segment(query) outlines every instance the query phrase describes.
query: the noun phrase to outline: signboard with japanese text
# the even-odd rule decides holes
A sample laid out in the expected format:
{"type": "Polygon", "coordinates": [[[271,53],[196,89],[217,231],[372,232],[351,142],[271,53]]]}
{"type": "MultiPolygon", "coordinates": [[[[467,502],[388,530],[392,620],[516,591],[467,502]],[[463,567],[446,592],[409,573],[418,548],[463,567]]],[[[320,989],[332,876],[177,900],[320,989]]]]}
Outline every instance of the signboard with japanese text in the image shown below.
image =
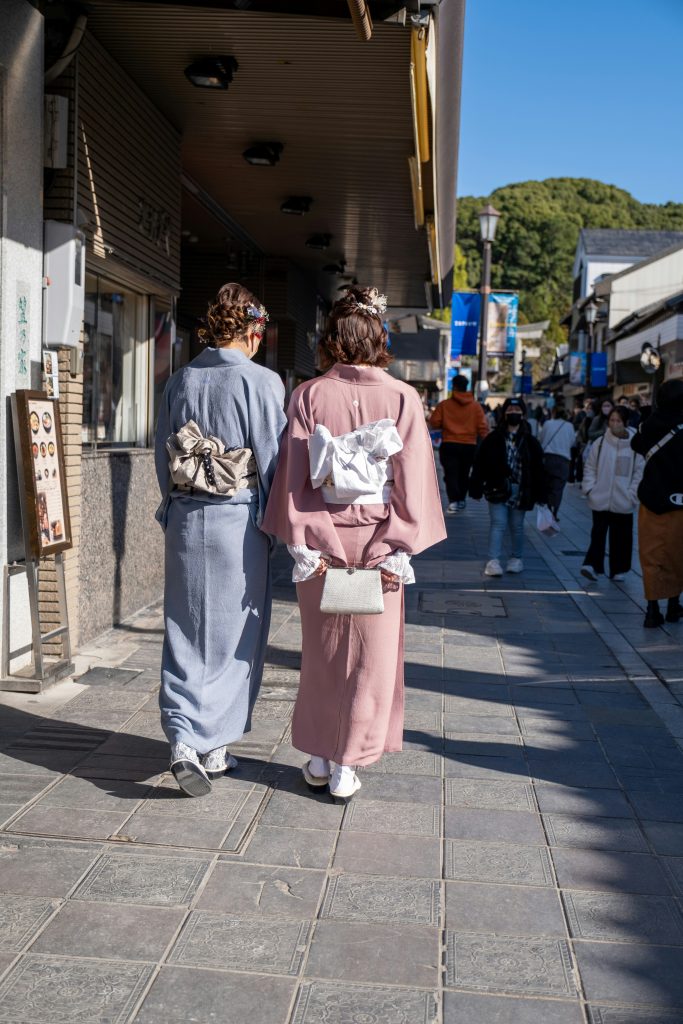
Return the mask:
{"type": "Polygon", "coordinates": [[[590,378],[591,386],[595,388],[607,387],[607,352],[594,352],[591,356],[591,365],[590,378]]]}
{"type": "Polygon", "coordinates": [[[19,390],[12,397],[12,405],[23,519],[26,532],[26,549],[35,559],[73,547],[68,503],[61,423],[58,404],[42,392],[19,390]]]}
{"type": "Polygon", "coordinates": [[[481,304],[481,297],[479,292],[454,292],[452,298],[451,327],[451,359],[456,359],[462,355],[476,355],[480,322],[481,304]]]}

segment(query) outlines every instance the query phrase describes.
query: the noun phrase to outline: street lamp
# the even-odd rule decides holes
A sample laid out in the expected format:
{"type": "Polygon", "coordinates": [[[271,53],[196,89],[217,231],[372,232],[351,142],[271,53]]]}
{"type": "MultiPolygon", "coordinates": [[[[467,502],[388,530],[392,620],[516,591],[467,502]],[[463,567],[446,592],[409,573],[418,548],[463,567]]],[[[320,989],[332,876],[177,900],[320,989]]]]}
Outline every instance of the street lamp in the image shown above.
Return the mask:
{"type": "Polygon", "coordinates": [[[481,289],[481,326],[478,369],[478,384],[480,399],[486,387],[487,377],[487,361],[486,344],[488,329],[489,299],[491,278],[491,249],[495,236],[500,213],[489,203],[479,214],[480,229],[483,246],[483,265],[481,289]]]}
{"type": "Polygon", "coordinates": [[[584,316],[588,329],[588,351],[593,352],[593,347],[594,329],[597,318],[598,310],[597,304],[591,300],[586,305],[584,308],[584,316]]]}

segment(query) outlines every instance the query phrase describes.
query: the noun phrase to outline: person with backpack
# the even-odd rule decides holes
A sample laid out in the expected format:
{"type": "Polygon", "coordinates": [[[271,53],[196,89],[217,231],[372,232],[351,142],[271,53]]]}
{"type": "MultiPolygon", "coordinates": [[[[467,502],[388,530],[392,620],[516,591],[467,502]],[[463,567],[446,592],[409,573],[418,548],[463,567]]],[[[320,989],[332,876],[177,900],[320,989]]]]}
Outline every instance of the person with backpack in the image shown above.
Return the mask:
{"type": "Polygon", "coordinates": [[[543,459],[546,479],[547,503],[553,514],[557,518],[565,486],[569,478],[573,444],[575,439],[575,430],[568,421],[566,410],[556,406],[552,409],[551,418],[542,425],[538,438],[544,453],[543,459]]]}
{"type": "Polygon", "coordinates": [[[641,504],[639,514],[639,551],[647,608],[644,626],[651,629],[660,626],[665,622],[675,623],[683,619],[683,607],[679,601],[683,587],[683,379],[664,382],[657,392],[655,410],[641,421],[638,433],[632,438],[631,447],[645,458],[645,467],[638,493],[641,504]],[[660,599],[667,599],[666,616],[662,614],[659,604],[660,599]]]}
{"type": "Polygon", "coordinates": [[[442,440],[439,450],[439,456],[443,471],[448,500],[447,515],[453,515],[465,509],[469,478],[478,440],[488,436],[489,425],[483,408],[468,390],[469,382],[466,376],[458,375],[454,377],[451,397],[439,403],[429,419],[430,430],[442,430],[442,440]]]}
{"type": "Polygon", "coordinates": [[[590,544],[580,574],[593,581],[603,574],[607,541],[609,536],[609,559],[610,579],[621,582],[631,567],[633,540],[633,512],[638,502],[637,493],[644,466],[644,459],[630,448],[634,432],[627,427],[628,409],[616,406],[608,416],[606,433],[592,445],[584,470],[582,488],[592,512],[593,522],[590,544]]]}

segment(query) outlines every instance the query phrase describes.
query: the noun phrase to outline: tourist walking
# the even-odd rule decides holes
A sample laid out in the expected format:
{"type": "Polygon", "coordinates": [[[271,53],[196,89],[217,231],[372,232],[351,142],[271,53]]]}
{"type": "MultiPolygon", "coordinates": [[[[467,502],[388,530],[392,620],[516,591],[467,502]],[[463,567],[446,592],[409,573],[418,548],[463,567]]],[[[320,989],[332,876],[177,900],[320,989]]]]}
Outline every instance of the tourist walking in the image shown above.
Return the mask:
{"type": "Polygon", "coordinates": [[[310,757],[302,771],[310,787],[327,787],[334,798],[347,801],[361,786],[355,768],[376,762],[384,752],[402,749],[404,693],[403,682],[404,585],[415,581],[409,557],[442,540],[446,535],[431,444],[417,391],[385,372],[390,359],[383,320],[386,300],[374,290],[351,287],[334,305],[319,350],[324,376],[298,386],[289,403],[287,432],[263,527],[286,542],[293,557],[303,634],[300,684],[292,721],[292,743],[310,757]],[[382,573],[328,573],[341,567],[381,568],[382,573]],[[372,607],[377,614],[362,614],[358,609],[372,607]]]}
{"type": "MultiPolygon", "coordinates": [[[[591,418],[585,420],[582,429],[584,436],[587,445],[591,445],[606,433],[610,415],[615,406],[611,399],[607,398],[600,400],[593,401],[593,414],[591,418]]],[[[589,452],[584,452],[584,463],[588,456],[589,452]]]]}
{"type": "Polygon", "coordinates": [[[674,623],[683,619],[680,597],[683,587],[683,380],[677,379],[663,383],[657,392],[655,409],[640,425],[639,431],[630,441],[633,449],[645,457],[645,467],[638,493],[641,503],[639,513],[639,551],[647,608],[644,625],[649,628],[662,625],[664,621],[674,623]],[[663,599],[668,602],[663,616],[658,602],[663,599]]]}
{"type": "Polygon", "coordinates": [[[166,385],[156,433],[156,469],[163,500],[157,514],[165,532],[165,635],[162,661],[160,703],[162,726],[171,746],[171,768],[181,789],[192,797],[209,793],[211,781],[236,765],[228,746],[251,728],[251,714],[261,681],[269,626],[271,602],[268,536],[259,528],[276,465],[284,423],[284,388],[277,374],[252,362],[262,339],[268,315],[249,290],[233,283],[225,285],[209,308],[201,339],[209,346],[188,365],[175,373],[166,385]]]}
{"type": "Polygon", "coordinates": [[[477,451],[470,481],[469,494],[475,499],[485,497],[489,505],[490,523],[488,545],[488,559],[484,571],[487,576],[503,576],[502,559],[505,534],[510,534],[511,554],[506,565],[506,572],[517,573],[523,572],[524,524],[526,514],[537,503],[546,503],[542,448],[532,435],[525,420],[526,406],[521,398],[507,398],[503,405],[499,425],[482,443],[477,451]]]}
{"type": "Polygon", "coordinates": [[[465,375],[457,375],[453,380],[451,396],[437,405],[428,423],[431,429],[442,430],[442,439],[439,451],[440,462],[443,468],[448,501],[447,514],[452,515],[465,509],[469,478],[478,440],[488,436],[489,426],[485,411],[468,390],[469,382],[465,375]]]}
{"type": "Polygon", "coordinates": [[[565,486],[569,478],[572,450],[575,439],[575,431],[572,425],[568,422],[565,410],[556,406],[552,410],[551,419],[542,425],[539,436],[539,441],[543,450],[543,459],[546,482],[547,504],[557,519],[565,486]]]}
{"type": "Polygon", "coordinates": [[[587,497],[593,520],[590,543],[581,571],[583,576],[593,581],[603,574],[607,542],[609,537],[609,575],[613,581],[622,581],[631,567],[633,539],[633,512],[637,504],[637,491],[643,472],[644,460],[631,449],[631,439],[634,432],[627,427],[628,409],[616,406],[608,417],[606,433],[593,444],[585,465],[582,488],[587,497]]]}

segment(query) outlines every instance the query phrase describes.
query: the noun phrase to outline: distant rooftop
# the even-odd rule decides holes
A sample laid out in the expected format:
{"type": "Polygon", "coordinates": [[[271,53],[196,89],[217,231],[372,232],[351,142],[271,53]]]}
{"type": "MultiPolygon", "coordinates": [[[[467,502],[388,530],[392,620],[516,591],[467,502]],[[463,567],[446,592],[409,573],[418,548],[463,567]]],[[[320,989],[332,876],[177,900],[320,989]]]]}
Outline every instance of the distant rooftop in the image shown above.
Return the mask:
{"type": "Polygon", "coordinates": [[[666,249],[683,243],[683,232],[669,231],[607,229],[582,229],[580,235],[587,255],[645,258],[652,256],[666,249]]]}

